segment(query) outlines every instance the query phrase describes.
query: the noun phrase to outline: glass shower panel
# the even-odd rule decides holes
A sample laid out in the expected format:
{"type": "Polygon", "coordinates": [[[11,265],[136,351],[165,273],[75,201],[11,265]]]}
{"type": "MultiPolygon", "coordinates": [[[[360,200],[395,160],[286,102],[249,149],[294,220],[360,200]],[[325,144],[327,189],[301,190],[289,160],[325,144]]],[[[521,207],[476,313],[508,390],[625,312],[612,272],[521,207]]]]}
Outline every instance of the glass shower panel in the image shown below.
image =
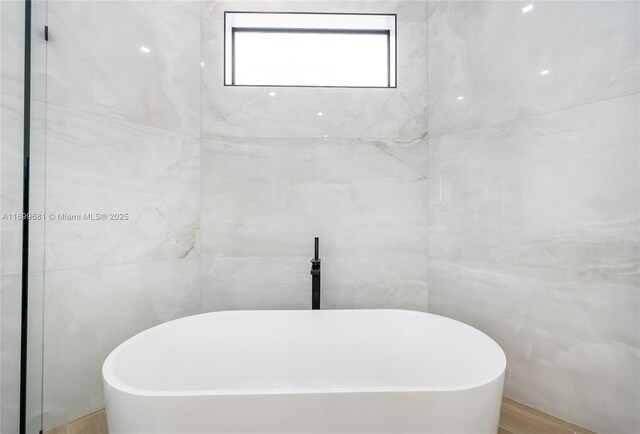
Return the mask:
{"type": "Polygon", "coordinates": [[[43,344],[45,277],[45,226],[46,222],[45,205],[45,184],[47,101],[46,93],[47,67],[47,42],[45,38],[45,30],[47,23],[47,1],[37,0],[32,2],[31,31],[31,82],[29,202],[30,212],[34,217],[29,223],[29,242],[28,247],[29,255],[27,351],[25,417],[25,433],[39,433],[42,428],[43,401],[42,397],[43,383],[43,344]]]}
{"type": "Polygon", "coordinates": [[[0,265],[1,281],[0,304],[1,314],[0,327],[1,341],[0,378],[1,386],[0,433],[38,433],[42,426],[42,343],[44,276],[44,175],[46,106],[46,48],[43,36],[46,22],[46,1],[1,1],[0,6],[0,192],[0,240],[1,248],[0,265]],[[28,210],[28,216],[22,214],[28,210]]]}

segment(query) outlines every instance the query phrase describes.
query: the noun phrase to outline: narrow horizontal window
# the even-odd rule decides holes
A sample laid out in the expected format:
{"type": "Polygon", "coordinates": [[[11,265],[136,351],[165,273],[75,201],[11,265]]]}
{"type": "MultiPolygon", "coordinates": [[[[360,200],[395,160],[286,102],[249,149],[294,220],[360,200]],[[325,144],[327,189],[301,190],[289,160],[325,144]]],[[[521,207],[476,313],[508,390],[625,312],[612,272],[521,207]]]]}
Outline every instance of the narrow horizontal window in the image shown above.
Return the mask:
{"type": "Polygon", "coordinates": [[[396,87],[396,15],[375,14],[275,13],[240,12],[225,12],[225,85],[242,86],[303,86],[326,87],[396,87]]]}

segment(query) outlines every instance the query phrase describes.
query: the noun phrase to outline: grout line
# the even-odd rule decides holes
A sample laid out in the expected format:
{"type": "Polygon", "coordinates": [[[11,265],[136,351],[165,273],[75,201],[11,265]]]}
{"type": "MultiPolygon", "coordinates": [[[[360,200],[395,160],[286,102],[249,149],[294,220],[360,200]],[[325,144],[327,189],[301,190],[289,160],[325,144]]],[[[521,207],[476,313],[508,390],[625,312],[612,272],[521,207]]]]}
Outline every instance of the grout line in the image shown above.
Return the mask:
{"type": "Polygon", "coordinates": [[[425,248],[426,252],[426,276],[427,290],[426,311],[431,312],[429,301],[430,301],[431,282],[430,261],[430,241],[431,237],[430,230],[430,191],[433,181],[430,177],[432,173],[430,154],[430,143],[429,130],[430,132],[429,111],[430,104],[429,91],[430,85],[429,80],[430,76],[429,72],[430,34],[430,21],[431,15],[435,13],[436,9],[440,4],[438,3],[430,15],[427,10],[426,29],[426,108],[426,129],[427,133],[426,137],[426,151],[427,155],[426,162],[426,172],[427,176],[426,191],[426,244],[425,248]]]}
{"type": "MultiPolygon", "coordinates": [[[[210,255],[202,255],[203,258],[218,258],[241,259],[258,259],[262,258],[267,259],[290,259],[307,258],[313,255],[308,254],[292,255],[272,255],[268,256],[264,255],[210,255]]],[[[408,253],[406,254],[390,254],[368,255],[329,255],[323,254],[321,258],[329,258],[333,259],[348,258],[352,259],[355,258],[401,258],[416,257],[414,258],[426,257],[426,254],[414,254],[408,253]]]]}
{"type": "MultiPolygon", "coordinates": [[[[490,309],[485,308],[485,312],[501,319],[505,319],[517,323],[519,327],[525,326],[557,335],[568,337],[575,338],[592,343],[601,343],[605,341],[602,338],[597,336],[591,336],[573,332],[565,329],[561,330],[554,329],[549,326],[528,320],[524,320],[520,317],[514,316],[516,314],[510,314],[494,308],[490,309]]],[[[476,306],[464,301],[467,299],[462,296],[456,295],[448,295],[455,300],[452,302],[445,302],[448,304],[453,304],[462,305],[463,307],[476,306]]],[[[631,344],[621,341],[612,341],[608,343],[613,347],[632,348],[631,344]]]]}
{"type": "MultiPolygon", "coordinates": [[[[354,136],[350,137],[346,136],[332,136],[326,139],[328,142],[340,140],[352,142],[355,141],[359,141],[369,145],[369,142],[391,141],[411,146],[415,146],[428,138],[426,132],[424,135],[411,138],[385,137],[358,137],[354,136]]],[[[303,140],[314,141],[318,140],[325,141],[325,137],[317,136],[238,136],[216,135],[201,135],[201,139],[210,140],[218,140],[222,139],[237,140],[303,140]]]]}
{"type": "Polygon", "coordinates": [[[203,228],[202,201],[203,195],[202,156],[203,152],[202,147],[202,117],[203,107],[202,103],[203,83],[203,65],[204,59],[203,52],[204,24],[203,20],[204,12],[204,7],[205,1],[200,1],[200,12],[199,23],[200,27],[199,42],[200,53],[199,58],[200,63],[199,68],[200,75],[199,86],[199,105],[198,118],[199,124],[198,139],[199,155],[198,162],[199,166],[198,179],[199,192],[198,203],[199,208],[198,212],[199,222],[198,239],[196,240],[199,244],[198,249],[198,273],[197,280],[199,300],[198,303],[198,312],[203,314],[203,293],[202,282],[203,278],[202,253],[203,228]]]}
{"type": "MultiPolygon", "coordinates": [[[[0,97],[11,97],[15,98],[24,99],[24,95],[16,95],[13,93],[0,90],[0,97]]],[[[41,103],[41,101],[38,101],[34,99],[31,100],[34,101],[37,103],[41,103]]]]}
{"type": "Polygon", "coordinates": [[[179,258],[181,257],[164,259],[144,261],[137,261],[127,262],[112,264],[99,264],[75,267],[63,268],[46,269],[44,270],[32,271],[32,273],[51,273],[71,271],[113,267],[132,265],[153,264],[157,263],[176,262],[187,261],[196,259],[194,254],[193,256],[187,255],[187,257],[179,258]]]}
{"type": "MultiPolygon", "coordinates": [[[[183,258],[171,258],[155,260],[126,262],[114,264],[99,264],[75,267],[40,270],[31,271],[31,273],[51,273],[71,271],[114,267],[132,265],[153,264],[158,263],[177,262],[193,260],[205,258],[232,258],[236,259],[249,258],[253,259],[260,258],[268,259],[281,258],[307,258],[308,255],[234,255],[205,254],[200,253],[183,258]]],[[[404,253],[402,254],[390,254],[350,255],[324,255],[325,258],[396,258],[419,257],[427,257],[426,253],[404,253]]],[[[3,276],[13,276],[18,275],[21,273],[12,273],[3,276]]]]}

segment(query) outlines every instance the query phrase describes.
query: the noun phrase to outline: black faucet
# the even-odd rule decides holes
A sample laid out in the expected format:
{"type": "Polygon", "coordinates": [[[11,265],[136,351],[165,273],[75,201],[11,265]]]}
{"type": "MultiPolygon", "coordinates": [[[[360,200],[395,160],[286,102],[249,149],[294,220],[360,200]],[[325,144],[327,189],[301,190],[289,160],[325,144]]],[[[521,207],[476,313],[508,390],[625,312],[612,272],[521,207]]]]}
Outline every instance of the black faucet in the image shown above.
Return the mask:
{"type": "Polygon", "coordinates": [[[320,309],[320,294],[321,274],[321,270],[320,266],[321,262],[319,258],[319,238],[315,236],[315,257],[311,260],[312,266],[311,265],[312,285],[312,309],[320,309]]]}

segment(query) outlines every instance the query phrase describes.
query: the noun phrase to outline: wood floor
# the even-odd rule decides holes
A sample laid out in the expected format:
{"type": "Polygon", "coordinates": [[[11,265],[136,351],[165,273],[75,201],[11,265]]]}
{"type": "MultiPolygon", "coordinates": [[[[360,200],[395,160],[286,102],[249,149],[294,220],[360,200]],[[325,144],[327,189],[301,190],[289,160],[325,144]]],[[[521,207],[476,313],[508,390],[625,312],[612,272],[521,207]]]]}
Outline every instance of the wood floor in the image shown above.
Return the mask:
{"type": "MultiPolygon", "coordinates": [[[[509,399],[503,398],[498,434],[594,434],[593,432],[564,421],[509,399]]],[[[108,434],[105,410],[100,410],[68,423],[46,431],[45,434],[108,434]]]]}
{"type": "Polygon", "coordinates": [[[45,434],[108,434],[107,419],[105,410],[101,409],[64,424],[48,430],[43,433],[45,434]]]}
{"type": "Polygon", "coordinates": [[[498,434],[594,434],[593,432],[557,418],[507,398],[503,398],[498,434]]]}

